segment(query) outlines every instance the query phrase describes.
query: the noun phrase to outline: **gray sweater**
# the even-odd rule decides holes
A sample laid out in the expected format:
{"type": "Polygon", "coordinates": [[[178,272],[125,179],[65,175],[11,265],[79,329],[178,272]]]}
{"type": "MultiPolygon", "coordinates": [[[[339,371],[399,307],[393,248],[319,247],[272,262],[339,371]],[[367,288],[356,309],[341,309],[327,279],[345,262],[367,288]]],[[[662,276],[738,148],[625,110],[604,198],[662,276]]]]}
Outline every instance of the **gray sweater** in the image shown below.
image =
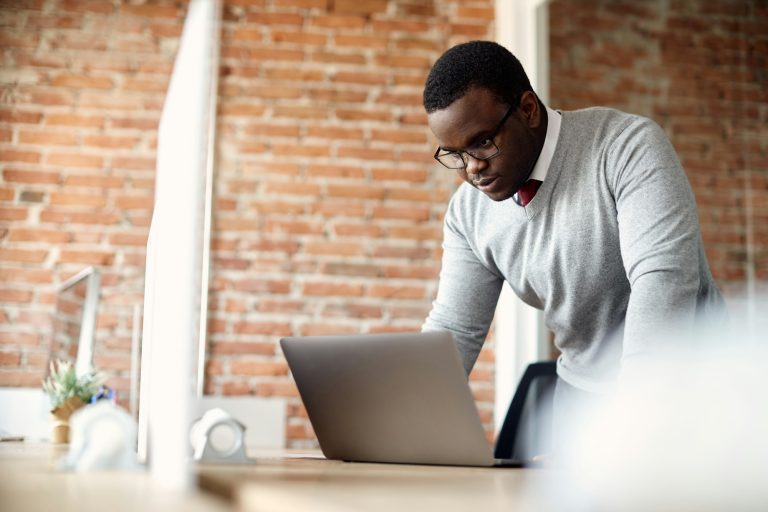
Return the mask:
{"type": "Polygon", "coordinates": [[[725,305],[711,275],[702,245],[695,199],[675,151],[661,129],[648,119],[604,107],[562,113],[561,131],[545,181],[532,201],[524,209],[510,199],[497,203],[465,183],[455,193],[449,205],[444,226],[444,251],[438,293],[423,330],[449,330],[456,340],[468,373],[472,368],[489,329],[503,281],[526,303],[544,311],[545,325],[553,331],[559,351],[558,375],[573,386],[590,391],[599,391],[615,379],[623,363],[662,336],[667,323],[690,327],[701,314],[722,314],[725,305]]]}

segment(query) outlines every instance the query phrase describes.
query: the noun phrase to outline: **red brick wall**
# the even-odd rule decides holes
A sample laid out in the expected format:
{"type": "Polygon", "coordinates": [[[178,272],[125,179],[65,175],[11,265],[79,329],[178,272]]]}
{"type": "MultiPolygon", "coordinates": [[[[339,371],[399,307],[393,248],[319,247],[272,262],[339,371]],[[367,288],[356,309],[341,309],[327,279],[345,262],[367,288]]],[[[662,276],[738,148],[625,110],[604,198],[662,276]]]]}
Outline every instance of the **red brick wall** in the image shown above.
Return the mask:
{"type": "Polygon", "coordinates": [[[98,318],[95,363],[112,377],[109,384],[127,393],[133,306],[142,303],[146,240],[153,202],[156,129],[185,11],[171,2],[161,5],[122,5],[104,1],[26,1],[0,2],[0,44],[3,52],[0,101],[0,386],[39,386],[48,357],[55,286],[89,264],[101,269],[103,288],[98,318]]]}
{"type": "MultiPolygon", "coordinates": [[[[421,90],[431,63],[450,45],[463,39],[492,37],[493,2],[358,0],[354,1],[286,0],[245,5],[227,4],[222,43],[218,160],[215,196],[208,391],[217,394],[248,394],[284,397],[289,401],[288,436],[296,444],[309,444],[314,436],[276,341],[280,336],[419,330],[436,290],[442,233],[441,218],[454,185],[454,176],[437,168],[431,158],[433,148],[421,102],[421,90]]],[[[473,384],[489,428],[493,396],[491,365],[486,362],[475,372],[473,384]]]]}
{"type": "MultiPolygon", "coordinates": [[[[231,0],[225,2],[220,87],[207,381],[209,393],[286,397],[289,401],[288,437],[293,444],[311,444],[312,434],[276,341],[283,335],[418,330],[434,295],[439,264],[442,214],[456,181],[432,162],[433,144],[420,103],[421,90],[428,68],[444,49],[463,40],[493,37],[492,0],[231,0]]],[[[162,1],[139,5],[108,1],[32,0],[0,3],[0,43],[3,49],[0,109],[0,386],[38,386],[47,356],[55,286],[86,265],[96,265],[104,275],[97,334],[96,365],[109,371],[112,385],[127,391],[132,309],[142,301],[145,247],[152,206],[156,128],[185,12],[185,2],[162,1]]],[[[471,380],[488,429],[492,428],[492,350],[485,350],[471,380]]]]}
{"type": "Polygon", "coordinates": [[[765,283],[768,279],[768,98],[768,7],[763,1],[653,0],[641,2],[586,0],[577,2],[557,0],[550,3],[551,57],[551,103],[555,108],[572,109],[593,105],[613,106],[653,118],[666,130],[679,154],[697,198],[705,246],[714,277],[731,298],[744,291],[744,284],[751,275],[765,283]]]}

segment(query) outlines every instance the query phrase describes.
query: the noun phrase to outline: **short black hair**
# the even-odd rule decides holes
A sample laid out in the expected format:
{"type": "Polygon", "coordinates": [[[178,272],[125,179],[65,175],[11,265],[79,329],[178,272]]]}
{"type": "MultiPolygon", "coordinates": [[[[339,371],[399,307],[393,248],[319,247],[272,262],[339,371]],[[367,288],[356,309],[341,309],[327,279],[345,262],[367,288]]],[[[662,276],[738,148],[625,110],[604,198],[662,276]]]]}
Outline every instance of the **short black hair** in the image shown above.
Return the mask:
{"type": "Polygon", "coordinates": [[[487,41],[472,41],[454,46],[445,52],[435,63],[431,69],[425,84],[423,95],[424,108],[429,113],[446,108],[462,97],[473,87],[481,87],[488,90],[504,103],[510,106],[518,102],[523,92],[532,90],[529,80],[519,60],[508,50],[495,42],[487,41]]]}

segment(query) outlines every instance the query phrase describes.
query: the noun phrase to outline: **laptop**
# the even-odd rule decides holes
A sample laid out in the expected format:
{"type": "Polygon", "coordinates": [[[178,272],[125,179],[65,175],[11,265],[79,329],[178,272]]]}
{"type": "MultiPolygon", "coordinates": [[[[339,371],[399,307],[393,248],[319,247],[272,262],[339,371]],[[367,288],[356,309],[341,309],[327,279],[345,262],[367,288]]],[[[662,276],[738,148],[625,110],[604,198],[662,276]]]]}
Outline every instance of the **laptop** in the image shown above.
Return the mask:
{"type": "Polygon", "coordinates": [[[522,467],[522,461],[494,459],[491,447],[487,441],[457,348],[450,333],[430,332],[341,336],[284,337],[280,343],[325,458],[344,461],[441,465],[522,467]]]}

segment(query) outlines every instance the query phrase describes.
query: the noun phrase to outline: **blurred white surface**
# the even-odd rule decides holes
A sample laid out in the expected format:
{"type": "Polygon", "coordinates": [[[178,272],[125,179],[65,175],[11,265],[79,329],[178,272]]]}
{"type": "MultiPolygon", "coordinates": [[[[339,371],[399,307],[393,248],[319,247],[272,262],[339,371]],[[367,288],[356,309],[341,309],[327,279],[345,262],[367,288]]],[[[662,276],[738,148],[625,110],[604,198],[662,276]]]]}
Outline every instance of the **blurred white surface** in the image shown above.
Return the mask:
{"type": "Polygon", "coordinates": [[[50,401],[41,388],[0,388],[0,436],[21,436],[31,440],[48,440],[50,436],[51,425],[50,420],[50,401]]]}

